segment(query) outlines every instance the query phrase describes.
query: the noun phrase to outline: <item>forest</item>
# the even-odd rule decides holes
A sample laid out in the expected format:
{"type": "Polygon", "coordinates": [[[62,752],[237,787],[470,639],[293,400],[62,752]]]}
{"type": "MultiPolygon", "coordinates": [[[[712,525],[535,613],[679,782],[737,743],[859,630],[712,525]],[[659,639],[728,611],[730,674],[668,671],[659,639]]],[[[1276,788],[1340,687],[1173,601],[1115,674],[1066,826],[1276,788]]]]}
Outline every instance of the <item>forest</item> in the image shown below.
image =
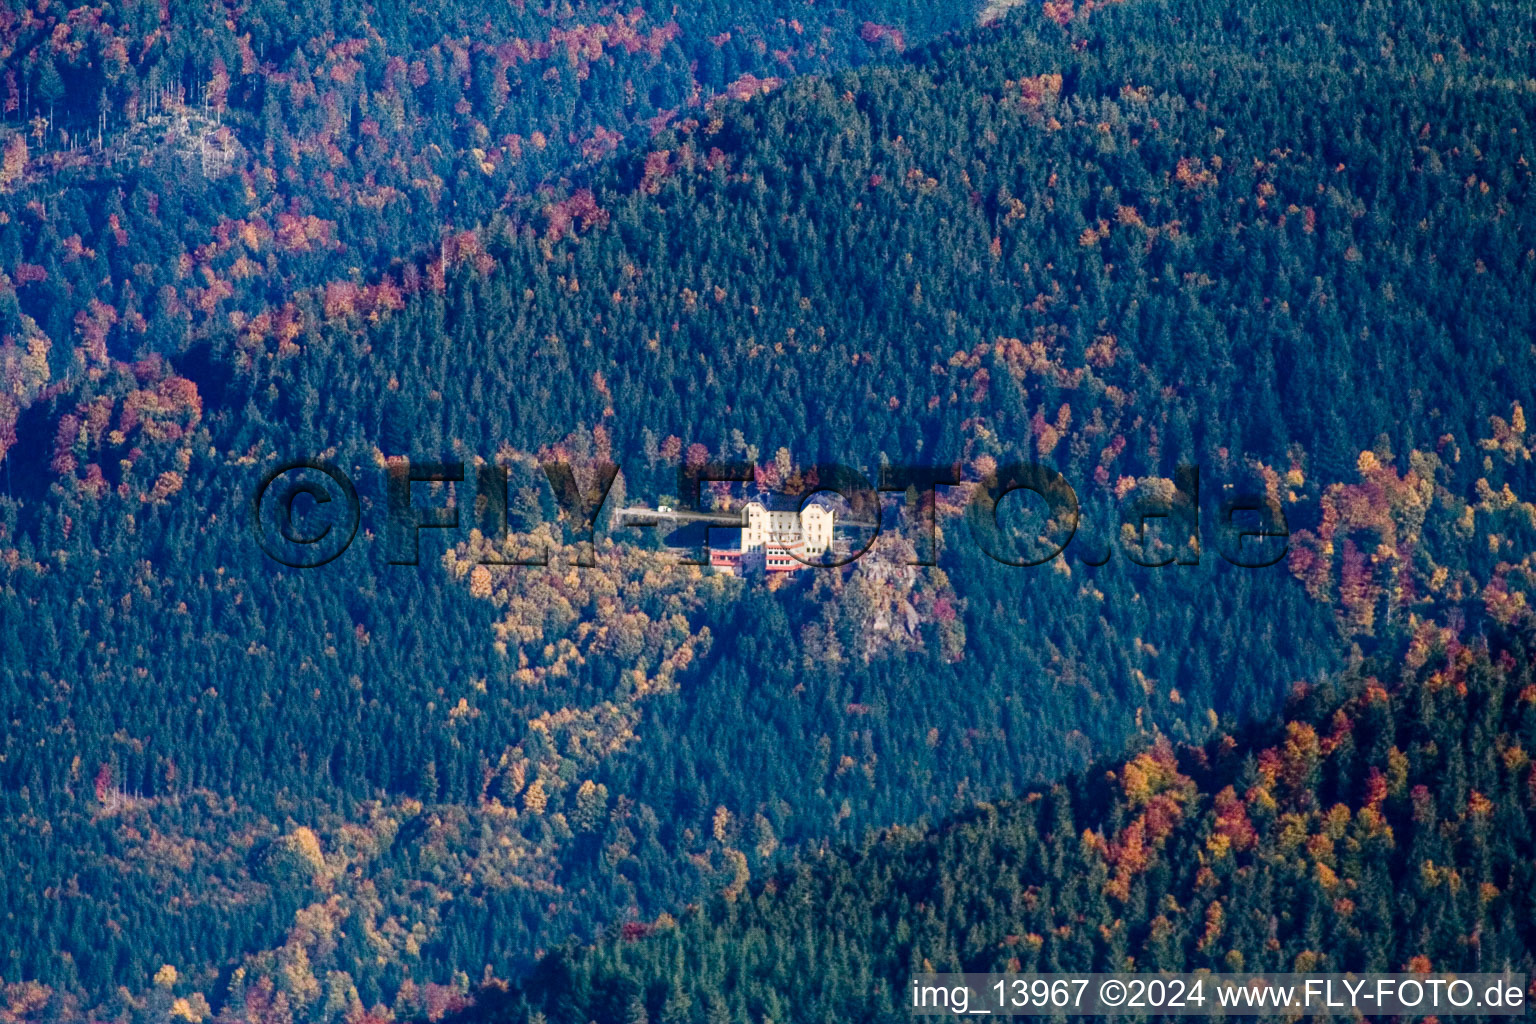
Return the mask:
{"type": "Polygon", "coordinates": [[[907,979],[917,971],[1355,971],[1531,970],[1534,773],[1526,750],[1536,738],[1536,697],[1528,633],[1496,633],[1470,648],[1448,631],[1426,625],[1398,662],[1367,662],[1314,686],[1297,686],[1278,720],[1177,748],[1165,741],[1005,802],[982,803],[932,829],[893,826],[850,846],[782,868],[750,887],[726,891],[680,915],[627,924],[592,946],[551,953],[519,985],[490,985],[475,1008],[449,1016],[452,1021],[906,1020],[907,979]]]}
{"type": "MultiPolygon", "coordinates": [[[[1519,5],[1181,0],[666,4],[208,5],[32,1],[0,14],[0,709],[0,1021],[688,1021],[881,1020],[894,1010],[868,994],[919,965],[1050,968],[1530,966],[1531,651],[1536,493],[1526,406],[1536,399],[1536,28],[1519,5]],[[678,502],[680,468],[747,462],[759,487],[798,494],[818,463],[921,467],[971,485],[1014,463],[1041,463],[1073,483],[1082,519],[1067,552],[1041,567],[1001,565],[971,538],[964,487],[887,494],[878,544],[851,566],[764,580],[669,564],[654,534],[613,525],[611,508],[678,502]],[[364,527],[343,556],[312,570],[274,563],[249,530],[249,501],[263,474],[295,458],[325,459],[357,481],[364,527]],[[420,504],[465,506],[459,531],[421,531],[419,566],[390,564],[385,479],[398,460],[464,462],[465,484],[416,485],[420,504]],[[1283,512],[1290,530],[1277,564],[1244,570],[1219,555],[1222,510],[1244,495],[1283,512]],[[621,465],[590,546],[538,467],[621,465]],[[1199,538],[1125,531],[1123,508],[1176,495],[1183,466],[1199,466],[1199,538]],[[485,528],[470,483],[482,467],[506,468],[508,538],[485,528]],[[783,986],[813,958],[827,964],[816,998],[786,1007],[783,986]],[[925,516],[936,524],[935,566],[913,548],[925,516]],[[554,552],[547,566],[495,564],[533,547],[554,552]]],[[[1051,525],[1014,509],[999,524],[1022,543],[1051,525]]],[[[726,509],[741,496],[720,484],[704,500],[726,509]]]]}

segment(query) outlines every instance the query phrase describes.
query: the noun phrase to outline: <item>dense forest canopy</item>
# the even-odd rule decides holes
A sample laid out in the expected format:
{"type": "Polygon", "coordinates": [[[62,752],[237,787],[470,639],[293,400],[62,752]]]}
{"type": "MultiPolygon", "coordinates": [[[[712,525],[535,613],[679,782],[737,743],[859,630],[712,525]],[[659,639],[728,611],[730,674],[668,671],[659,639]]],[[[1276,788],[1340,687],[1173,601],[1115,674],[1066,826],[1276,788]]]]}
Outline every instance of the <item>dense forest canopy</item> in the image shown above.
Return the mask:
{"type": "Polygon", "coordinates": [[[732,889],[684,914],[626,926],[592,947],[551,955],[519,986],[491,986],[459,1021],[905,1020],[908,979],[917,972],[1193,971],[1531,971],[1533,774],[1526,750],[1536,737],[1536,694],[1528,636],[1498,638],[1491,647],[1468,648],[1432,627],[1419,635],[1404,663],[1363,666],[1345,678],[1297,690],[1280,722],[1183,750],[1163,744],[1003,804],[983,804],[931,831],[894,827],[854,848],[803,861],[747,888],[732,889]]]}
{"type": "Polygon", "coordinates": [[[1451,962],[1472,933],[1500,958],[1523,957],[1529,797],[1520,788],[1536,510],[1526,412],[1534,390],[1536,34],[1519,4],[1173,2],[974,4],[466,4],[424,7],[39,3],[0,13],[0,462],[0,700],[10,723],[0,743],[0,974],[8,1019],[255,1021],[436,1018],[480,995],[486,1013],[569,1019],[790,1020],[771,1001],[794,957],[762,954],[753,931],[848,952],[805,1019],[881,1012],[845,1001],[855,985],[907,971],[915,949],[936,964],[1178,965],[1451,962]],[[918,510],[894,493],[875,549],[848,567],[765,581],[670,565],[656,535],[604,524],[585,569],[539,461],[621,466],[607,506],[676,502],[680,465],[747,461],[762,486],[796,492],[816,463],[928,466],[972,483],[1015,461],[1047,464],[1077,491],[1083,523],[1063,557],[1028,570],[997,563],[970,536],[960,487],[937,493],[938,565],[913,567],[918,510]],[[313,571],[273,563],[250,535],[248,502],[263,473],[298,457],[326,459],[357,482],[363,527],[347,553],[313,571]],[[465,463],[459,531],[423,531],[419,566],[389,564],[386,471],[400,457],[465,463]],[[916,887],[986,885],[947,838],[972,828],[1043,870],[1038,884],[1011,877],[1007,913],[934,918],[916,887]],[[1216,553],[1223,500],[1244,493],[1284,512],[1291,533],[1278,565],[1239,570],[1216,553]],[[1125,853],[1137,817],[1175,852],[1200,850],[1238,806],[1258,820],[1220,870],[1263,883],[1242,898],[1213,894],[1191,859],[1125,853]],[[511,566],[469,514],[476,468],[506,465],[514,547],[556,549],[549,566],[511,566]],[[1290,722],[1317,742],[1301,776],[1241,723],[1268,720],[1297,682],[1330,679],[1367,695],[1307,697],[1290,722]],[[1126,535],[1123,509],[1174,494],[1182,465],[1200,467],[1200,537],[1126,535]],[[811,886],[849,914],[787,925],[792,886],[811,886]],[[1109,756],[1141,767],[1149,792],[1075,775],[1109,756]],[[1445,829],[1415,852],[1421,780],[1445,829]],[[1323,853],[1374,824],[1393,827],[1398,843],[1323,853]],[[1199,947],[1196,927],[1219,901],[1233,937],[1199,947]],[[686,965],[745,955],[753,979],[686,965]],[[1270,935],[1257,916],[1273,892],[1290,917],[1270,935]],[[1403,677],[1403,695],[1376,700],[1369,673],[1403,677]],[[856,858],[826,853],[900,825],[856,858]],[[1372,739],[1348,753],[1337,715],[1372,739]],[[1220,762],[1226,735],[1254,765],[1220,762]],[[1424,892],[1380,896],[1412,875],[1424,892]],[[1358,789],[1374,766],[1388,795],[1358,789]]]}

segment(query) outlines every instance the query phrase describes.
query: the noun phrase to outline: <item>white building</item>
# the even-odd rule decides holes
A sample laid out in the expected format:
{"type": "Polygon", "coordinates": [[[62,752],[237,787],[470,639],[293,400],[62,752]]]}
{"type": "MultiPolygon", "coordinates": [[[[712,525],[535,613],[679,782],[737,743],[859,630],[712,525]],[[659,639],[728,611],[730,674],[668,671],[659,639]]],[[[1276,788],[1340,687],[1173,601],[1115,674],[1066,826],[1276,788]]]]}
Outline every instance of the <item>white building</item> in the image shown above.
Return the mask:
{"type": "Polygon", "coordinates": [[[794,571],[823,556],[832,548],[836,513],[824,506],[810,505],[799,511],[772,511],[754,500],[743,507],[739,548],[712,552],[711,564],[738,571],[759,560],[766,571],[794,571]]]}
{"type": "Polygon", "coordinates": [[[831,510],[819,505],[810,505],[799,511],[769,511],[760,502],[753,501],[746,504],[743,510],[742,552],[754,552],[772,546],[796,547],[808,558],[819,557],[831,548],[835,515],[831,510]]]}

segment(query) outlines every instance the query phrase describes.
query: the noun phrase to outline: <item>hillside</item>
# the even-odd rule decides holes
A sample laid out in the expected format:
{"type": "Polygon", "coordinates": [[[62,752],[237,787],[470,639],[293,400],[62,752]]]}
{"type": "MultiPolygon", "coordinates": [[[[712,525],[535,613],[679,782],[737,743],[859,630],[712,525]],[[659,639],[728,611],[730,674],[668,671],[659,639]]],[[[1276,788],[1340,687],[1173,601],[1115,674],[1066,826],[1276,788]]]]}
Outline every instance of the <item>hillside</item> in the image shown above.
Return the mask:
{"type": "Polygon", "coordinates": [[[471,1021],[892,1021],[909,1019],[900,1002],[917,971],[1498,971],[1531,972],[1536,779],[1527,750],[1536,740],[1536,669],[1528,635],[1467,646],[1448,631],[1425,628],[1401,664],[1369,666],[1293,694],[1279,722],[1181,749],[1164,743],[1009,802],[983,805],[931,830],[894,827],[853,848],[813,857],[679,915],[628,924],[595,947],[547,956],[522,985],[484,991],[479,1007],[448,1019],[471,1021]]]}

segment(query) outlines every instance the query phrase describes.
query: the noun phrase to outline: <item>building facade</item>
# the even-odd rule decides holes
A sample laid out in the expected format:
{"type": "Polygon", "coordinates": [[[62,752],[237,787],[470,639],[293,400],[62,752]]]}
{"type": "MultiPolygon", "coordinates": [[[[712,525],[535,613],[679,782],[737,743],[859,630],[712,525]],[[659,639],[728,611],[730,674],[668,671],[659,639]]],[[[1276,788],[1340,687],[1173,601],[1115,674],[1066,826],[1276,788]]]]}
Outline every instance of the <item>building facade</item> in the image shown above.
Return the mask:
{"type": "Polygon", "coordinates": [[[744,505],[738,545],[734,548],[712,549],[710,565],[736,574],[757,568],[767,572],[793,572],[820,558],[832,549],[835,525],[835,512],[822,506],[810,505],[799,511],[770,510],[760,502],[753,501],[744,505]]]}

